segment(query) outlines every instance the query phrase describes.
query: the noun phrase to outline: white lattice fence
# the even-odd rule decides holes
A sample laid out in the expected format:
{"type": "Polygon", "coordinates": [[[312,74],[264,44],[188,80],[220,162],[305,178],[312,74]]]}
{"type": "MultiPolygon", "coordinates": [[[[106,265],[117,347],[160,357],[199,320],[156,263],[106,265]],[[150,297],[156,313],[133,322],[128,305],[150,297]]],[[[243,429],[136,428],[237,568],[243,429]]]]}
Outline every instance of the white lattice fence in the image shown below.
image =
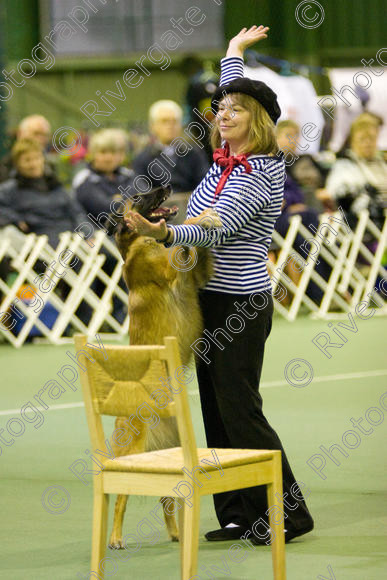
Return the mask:
{"type": "Polygon", "coordinates": [[[118,286],[122,268],[122,259],[116,247],[102,231],[96,232],[92,247],[78,235],[68,232],[61,234],[59,243],[55,251],[49,244],[46,236],[36,236],[32,234],[15,237],[11,227],[2,232],[0,240],[0,259],[9,258],[11,267],[14,272],[14,280],[9,284],[0,279],[0,290],[4,294],[0,306],[0,330],[4,337],[16,347],[20,346],[25,342],[34,326],[52,343],[57,344],[63,342],[63,335],[70,324],[77,331],[93,337],[105,322],[118,337],[127,334],[128,324],[128,315],[121,325],[112,315],[112,301],[114,296],[126,309],[127,301],[127,293],[118,286]],[[42,310],[48,302],[55,308],[58,314],[52,328],[48,327],[41,319],[42,310]],[[113,273],[109,276],[102,270],[106,257],[100,250],[105,250],[113,256],[115,263],[113,273]],[[90,320],[85,324],[77,311],[81,304],[85,304],[91,314],[90,320]],[[97,296],[93,288],[97,279],[101,280],[105,286],[101,297],[97,296]],[[23,314],[25,320],[21,330],[16,337],[11,331],[23,314]],[[62,279],[68,287],[65,297],[57,288],[62,279]],[[22,299],[26,296],[32,297],[28,304],[22,299]]]}
{"type": "MultiPolygon", "coordinates": [[[[0,261],[7,258],[14,273],[11,283],[0,279],[0,291],[3,295],[0,305],[0,332],[14,347],[20,347],[27,339],[34,327],[52,344],[65,342],[64,333],[70,327],[91,337],[108,325],[118,339],[128,334],[129,316],[121,323],[113,316],[112,300],[126,308],[127,292],[119,286],[122,267],[122,259],[113,241],[100,230],[89,244],[78,235],[68,232],[61,235],[58,247],[54,249],[48,244],[47,236],[25,235],[10,227],[0,232],[0,261]],[[43,308],[48,303],[57,310],[57,316],[51,328],[44,323],[41,316],[43,308]],[[108,252],[113,264],[109,275],[102,269],[108,252]],[[22,316],[25,320],[18,336],[12,333],[12,328],[22,316]],[[82,304],[91,312],[86,324],[79,312],[82,304]],[[103,291],[99,297],[95,291],[96,280],[100,281],[103,291]],[[67,284],[67,292],[63,293],[62,279],[67,284]],[[22,300],[29,295],[29,302],[22,300]]],[[[344,219],[340,211],[320,216],[319,228],[308,228],[302,224],[300,216],[292,216],[285,239],[275,232],[273,238],[279,248],[275,261],[268,261],[268,268],[272,278],[275,310],[291,322],[302,310],[318,318],[339,318],[354,310],[359,302],[372,300],[378,315],[387,315],[387,282],[379,294],[374,291],[377,281],[386,280],[387,274],[382,262],[386,252],[387,232],[387,218],[381,231],[371,222],[367,211],[361,212],[355,231],[351,230],[344,219]],[[320,289],[324,296],[318,305],[308,295],[310,280],[320,289]],[[316,269],[317,260],[324,260],[330,270],[328,276],[322,276],[316,269]],[[299,275],[296,283],[288,275],[287,268],[290,263],[298,266],[299,275]],[[297,235],[301,235],[304,241],[298,252],[294,248],[297,235]],[[372,251],[364,239],[366,235],[375,241],[372,251]]]]}
{"type": "Polygon", "coordinates": [[[269,271],[272,277],[275,307],[278,312],[290,321],[296,319],[302,305],[313,317],[326,318],[345,316],[347,312],[353,311],[360,302],[373,300],[377,308],[376,315],[387,315],[386,294],[387,284],[382,285],[382,293],[373,292],[377,280],[387,279],[387,272],[382,263],[386,251],[387,233],[387,221],[386,217],[381,232],[369,218],[369,213],[365,210],[360,214],[356,229],[352,232],[340,211],[330,214],[320,215],[319,227],[309,229],[302,224],[300,215],[296,215],[291,218],[289,228],[284,239],[275,231],[272,238],[280,248],[275,262],[268,262],[269,271]],[[323,297],[319,305],[309,298],[306,293],[310,279],[323,291],[323,297]],[[300,275],[297,286],[285,272],[289,263],[297,264],[300,275]],[[324,278],[314,269],[318,259],[323,259],[330,268],[329,276],[324,278]],[[293,248],[297,233],[305,240],[301,247],[302,255],[293,248]],[[366,234],[371,234],[375,242],[372,253],[363,240],[366,234]]]}

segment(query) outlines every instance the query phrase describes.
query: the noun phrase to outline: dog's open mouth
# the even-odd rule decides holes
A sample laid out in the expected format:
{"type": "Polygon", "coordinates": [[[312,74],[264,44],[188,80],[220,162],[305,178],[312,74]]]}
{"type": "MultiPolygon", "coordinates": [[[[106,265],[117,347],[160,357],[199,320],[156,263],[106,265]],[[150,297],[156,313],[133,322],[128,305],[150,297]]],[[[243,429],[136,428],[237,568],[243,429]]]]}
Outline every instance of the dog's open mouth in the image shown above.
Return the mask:
{"type": "MultiPolygon", "coordinates": [[[[149,221],[154,223],[163,219],[167,222],[174,218],[177,214],[179,210],[177,204],[170,207],[160,205],[168,199],[172,192],[170,185],[157,187],[147,192],[135,194],[132,198],[131,210],[137,212],[149,221]]],[[[127,230],[123,215],[119,216],[110,214],[111,219],[107,219],[104,226],[108,235],[119,234],[127,230]]]]}
{"type": "Polygon", "coordinates": [[[167,207],[160,205],[168,199],[172,192],[172,188],[168,186],[165,187],[157,187],[148,192],[139,194],[134,198],[134,202],[132,206],[132,210],[137,212],[151,222],[157,222],[161,219],[168,221],[177,215],[178,211],[178,206],[167,207]]]}
{"type": "Polygon", "coordinates": [[[148,214],[144,216],[148,221],[153,222],[157,222],[161,219],[163,219],[167,222],[177,215],[178,211],[178,206],[175,205],[171,207],[166,207],[162,206],[154,210],[151,210],[148,214]]]}

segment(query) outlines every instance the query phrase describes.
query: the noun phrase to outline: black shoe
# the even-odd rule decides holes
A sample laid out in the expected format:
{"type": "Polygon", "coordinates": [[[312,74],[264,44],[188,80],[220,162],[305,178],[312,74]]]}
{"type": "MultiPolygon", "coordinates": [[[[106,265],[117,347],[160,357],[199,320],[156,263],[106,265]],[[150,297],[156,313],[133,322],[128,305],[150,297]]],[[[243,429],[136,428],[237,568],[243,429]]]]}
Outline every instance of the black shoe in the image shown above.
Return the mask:
{"type": "Polygon", "coordinates": [[[298,530],[292,529],[287,529],[285,533],[285,543],[289,542],[293,539],[297,537],[301,536],[312,531],[314,527],[313,523],[310,524],[310,525],[304,528],[298,530]]]}
{"type": "Polygon", "coordinates": [[[239,526],[227,527],[222,528],[212,531],[205,534],[205,538],[209,541],[225,541],[238,540],[247,530],[247,528],[237,525],[239,526]]]}
{"type": "MultiPolygon", "coordinates": [[[[288,543],[295,538],[305,534],[313,530],[313,524],[312,524],[306,528],[301,529],[297,530],[293,529],[286,529],[285,534],[285,543],[288,543]]],[[[270,540],[268,539],[265,540],[253,535],[246,537],[253,545],[261,545],[265,546],[270,545],[270,540]]]]}

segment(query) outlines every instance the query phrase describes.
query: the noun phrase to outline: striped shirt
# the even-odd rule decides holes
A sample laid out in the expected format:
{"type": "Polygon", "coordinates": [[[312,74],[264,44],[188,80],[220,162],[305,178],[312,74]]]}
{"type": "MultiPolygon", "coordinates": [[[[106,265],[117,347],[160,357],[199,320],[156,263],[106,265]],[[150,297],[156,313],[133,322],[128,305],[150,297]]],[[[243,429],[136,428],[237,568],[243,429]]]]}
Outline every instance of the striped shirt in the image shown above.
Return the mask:
{"type": "MultiPolygon", "coordinates": [[[[164,245],[167,247],[179,245],[207,247],[211,249],[214,260],[214,274],[204,289],[226,293],[249,294],[255,292],[271,291],[271,284],[266,265],[274,225],[281,212],[285,176],[285,165],[281,151],[277,156],[255,155],[248,156],[248,161],[252,168],[252,173],[246,173],[242,164],[234,167],[218,197],[214,200],[215,189],[224,169],[215,162],[190,197],[187,209],[187,217],[197,217],[205,208],[213,207],[222,221],[222,228],[207,230],[198,225],[181,225],[169,226],[174,232],[174,242],[164,245]]],[[[239,57],[222,58],[220,84],[224,85],[236,78],[245,76],[243,59],[239,57]]]]}

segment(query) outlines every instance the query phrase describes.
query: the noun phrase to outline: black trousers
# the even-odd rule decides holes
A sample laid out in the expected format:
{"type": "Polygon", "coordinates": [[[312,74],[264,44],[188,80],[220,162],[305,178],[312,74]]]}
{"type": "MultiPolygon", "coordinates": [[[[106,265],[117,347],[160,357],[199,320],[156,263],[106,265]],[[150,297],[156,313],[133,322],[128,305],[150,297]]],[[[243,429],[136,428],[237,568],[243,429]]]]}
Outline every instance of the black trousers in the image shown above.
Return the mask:
{"type": "MultiPolygon", "coordinates": [[[[209,291],[200,291],[199,296],[205,329],[203,337],[211,345],[205,356],[210,362],[200,359],[197,364],[198,380],[203,417],[208,447],[262,449],[277,449],[282,451],[283,488],[284,496],[293,509],[285,508],[285,528],[300,529],[311,526],[313,521],[293,474],[278,436],[263,414],[263,402],[259,390],[259,385],[264,355],[265,342],[271,332],[273,309],[273,303],[271,293],[252,294],[253,306],[249,301],[250,294],[231,294],[209,291]],[[293,499],[289,489],[293,486],[293,494],[297,489],[297,500],[293,499]],[[237,310],[238,303],[244,310],[237,310]],[[239,316],[243,322],[234,316],[239,316]]],[[[232,522],[248,528],[261,517],[268,523],[266,485],[213,495],[215,508],[219,522],[222,527],[232,522]]]]}

